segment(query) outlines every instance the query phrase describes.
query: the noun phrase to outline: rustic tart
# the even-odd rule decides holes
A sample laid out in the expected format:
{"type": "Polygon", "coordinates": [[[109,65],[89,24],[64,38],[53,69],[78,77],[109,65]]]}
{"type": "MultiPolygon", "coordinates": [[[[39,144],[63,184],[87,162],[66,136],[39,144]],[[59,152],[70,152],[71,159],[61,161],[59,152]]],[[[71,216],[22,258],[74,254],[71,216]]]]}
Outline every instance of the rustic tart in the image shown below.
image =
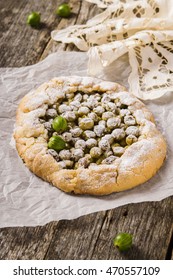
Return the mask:
{"type": "Polygon", "coordinates": [[[72,77],[61,77],[55,78],[29,93],[23,98],[17,110],[16,127],[14,134],[17,150],[27,167],[38,176],[62,190],[66,192],[72,192],[81,194],[104,195],[129,189],[145,182],[153,176],[162,165],[166,155],[166,144],[164,139],[160,132],[156,128],[152,114],[141,101],[126,91],[124,87],[119,84],[100,80],[95,78],[70,76],[72,77]]]}

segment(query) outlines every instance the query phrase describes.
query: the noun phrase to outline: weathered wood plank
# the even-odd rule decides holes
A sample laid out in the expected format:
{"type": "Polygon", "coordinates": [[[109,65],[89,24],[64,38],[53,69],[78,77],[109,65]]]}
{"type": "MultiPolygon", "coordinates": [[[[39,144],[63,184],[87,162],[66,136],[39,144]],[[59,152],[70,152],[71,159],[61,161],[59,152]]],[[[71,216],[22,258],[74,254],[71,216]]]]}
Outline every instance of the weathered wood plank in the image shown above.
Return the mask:
{"type": "MultiPolygon", "coordinates": [[[[173,197],[158,202],[131,204],[109,211],[96,213],[89,215],[70,221],[53,222],[43,227],[14,228],[0,229],[0,242],[1,248],[0,255],[0,259],[106,259],[160,259],[171,258],[171,253],[173,258],[171,242],[173,214],[173,197]],[[126,231],[134,234],[134,244],[131,250],[125,254],[121,254],[113,247],[112,242],[113,237],[120,231],[126,231]]],[[[73,16],[69,19],[61,19],[55,16],[53,12],[61,1],[53,0],[49,1],[39,0],[41,1],[6,0],[1,2],[0,12],[1,20],[0,34],[1,38],[0,47],[0,66],[22,66],[35,63],[41,58],[42,59],[50,53],[61,49],[68,50],[75,49],[72,45],[67,46],[56,42],[52,42],[50,38],[50,31],[56,28],[60,29],[71,24],[79,23],[84,23],[98,11],[97,7],[82,0],[78,1],[74,0],[69,1],[73,9],[73,16]],[[42,19],[45,23],[40,30],[34,30],[26,25],[26,17],[31,10],[39,10],[42,14],[42,19]]]]}
{"type": "MultiPolygon", "coordinates": [[[[60,30],[67,27],[68,26],[76,24],[82,24],[86,23],[88,19],[89,19],[100,12],[101,11],[97,6],[84,1],[69,0],[71,1],[69,1],[71,8],[72,6],[73,16],[69,19],[61,19],[59,23],[55,29],[60,30]]],[[[47,57],[50,53],[55,52],[62,50],[70,51],[74,50],[76,51],[78,50],[74,45],[70,44],[65,44],[58,42],[56,42],[51,39],[50,39],[43,53],[42,52],[41,60],[47,57]]]]}
{"type": "Polygon", "coordinates": [[[60,221],[57,225],[52,241],[45,258],[48,259],[158,259],[165,259],[172,234],[171,228],[173,219],[173,198],[168,198],[160,202],[156,202],[132,204],[109,211],[88,215],[72,221],[60,221]],[[133,234],[133,246],[130,251],[123,254],[118,251],[113,245],[113,238],[120,232],[128,232],[133,234]]]}
{"type": "Polygon", "coordinates": [[[12,260],[17,259],[23,260],[21,259],[43,259],[47,251],[56,227],[57,223],[53,222],[54,223],[50,223],[45,226],[41,227],[26,227],[20,228],[20,227],[0,229],[0,248],[1,246],[0,255],[0,260],[4,259],[8,259],[12,260]]]}
{"type": "Polygon", "coordinates": [[[17,1],[10,0],[4,1],[0,1],[0,17],[1,17],[0,34],[1,41],[0,48],[0,67],[9,67],[13,66],[17,67],[37,63],[47,43],[50,39],[50,34],[51,30],[57,26],[60,21],[59,17],[55,15],[55,11],[57,7],[61,2],[60,0],[52,0],[48,1],[42,0],[38,1],[16,0],[17,1]],[[26,24],[26,21],[28,14],[33,11],[37,11],[41,13],[41,17],[42,23],[41,28],[37,30],[32,28],[26,24]]]}
{"type": "MultiPolygon", "coordinates": [[[[68,19],[63,19],[65,18],[60,19],[59,23],[56,27],[55,29],[58,30],[60,30],[67,27],[68,26],[76,24],[79,13],[80,13],[82,2],[81,0],[79,1],[72,0],[68,2],[73,12],[71,17],[68,19]]],[[[54,41],[50,38],[45,49],[40,58],[41,60],[45,58],[51,53],[56,52],[62,50],[62,51],[67,49],[67,44],[64,44],[57,42],[54,41]]]]}
{"type": "Polygon", "coordinates": [[[173,215],[173,211],[172,200],[168,198],[161,202],[157,202],[137,204],[132,204],[127,206],[126,212],[124,216],[120,215],[117,221],[116,214],[116,208],[111,215],[110,212],[110,217],[103,225],[103,229],[101,232],[99,240],[94,252],[93,257],[101,258],[104,251],[106,259],[114,259],[115,255],[115,251],[111,243],[109,249],[106,245],[107,235],[108,230],[110,232],[109,237],[111,242],[112,237],[119,232],[129,232],[133,234],[134,240],[134,245],[131,251],[123,255],[118,253],[117,254],[116,258],[123,259],[165,259],[170,241],[172,232],[171,229],[173,215]]]}

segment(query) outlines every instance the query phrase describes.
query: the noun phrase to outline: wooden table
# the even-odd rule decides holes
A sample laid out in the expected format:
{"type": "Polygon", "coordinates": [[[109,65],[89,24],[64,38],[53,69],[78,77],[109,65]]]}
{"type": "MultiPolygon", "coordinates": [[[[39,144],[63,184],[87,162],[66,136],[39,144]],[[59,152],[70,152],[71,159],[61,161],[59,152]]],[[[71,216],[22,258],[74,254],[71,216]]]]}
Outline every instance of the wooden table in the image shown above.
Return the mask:
{"type": "MultiPolygon", "coordinates": [[[[148,202],[135,204],[131,204],[107,211],[100,212],[84,216],[70,221],[64,220],[57,222],[52,222],[44,226],[32,227],[25,227],[5,228],[0,230],[0,259],[97,259],[143,259],[147,260],[152,259],[173,259],[173,197],[169,197],[159,202],[148,202]],[[113,237],[120,232],[128,232],[133,234],[133,247],[127,252],[123,254],[118,252],[112,243],[113,237]]],[[[62,1],[58,0],[30,0],[7,0],[5,1],[0,1],[0,16],[1,20],[0,27],[0,67],[19,67],[33,64],[44,58],[50,53],[59,50],[73,50],[75,46],[57,43],[52,41],[50,37],[51,30],[57,29],[61,29],[69,25],[85,23],[91,17],[100,12],[96,5],[90,4],[81,0],[70,0],[69,2],[73,9],[73,15],[68,19],[60,19],[55,14],[55,10],[62,1]],[[27,15],[32,11],[37,11],[41,12],[42,18],[42,24],[40,30],[36,30],[29,27],[26,23],[27,15]]]]}

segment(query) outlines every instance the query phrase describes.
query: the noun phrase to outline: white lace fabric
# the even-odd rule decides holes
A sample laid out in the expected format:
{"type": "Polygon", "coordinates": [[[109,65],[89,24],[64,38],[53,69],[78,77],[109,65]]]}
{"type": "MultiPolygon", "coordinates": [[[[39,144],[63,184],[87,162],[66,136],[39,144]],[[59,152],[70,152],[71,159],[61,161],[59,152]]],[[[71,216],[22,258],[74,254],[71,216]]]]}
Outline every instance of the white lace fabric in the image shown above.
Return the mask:
{"type": "Polygon", "coordinates": [[[105,67],[109,65],[124,54],[128,52],[129,61],[131,68],[131,73],[129,77],[129,88],[134,94],[142,99],[152,99],[157,98],[169,91],[173,91],[173,5],[171,5],[172,0],[95,0],[86,0],[97,5],[102,8],[106,8],[103,12],[90,20],[84,25],[75,25],[59,31],[56,30],[52,32],[52,39],[66,43],[74,43],[81,51],[88,51],[89,60],[88,69],[88,74],[96,76],[105,67]]]}

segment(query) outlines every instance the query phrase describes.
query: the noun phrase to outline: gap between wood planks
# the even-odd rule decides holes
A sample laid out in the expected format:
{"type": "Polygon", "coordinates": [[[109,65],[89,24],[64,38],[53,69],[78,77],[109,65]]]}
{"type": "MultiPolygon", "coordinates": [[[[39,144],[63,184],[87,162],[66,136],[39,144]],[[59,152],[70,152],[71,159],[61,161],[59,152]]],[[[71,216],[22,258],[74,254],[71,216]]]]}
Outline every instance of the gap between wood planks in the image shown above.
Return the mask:
{"type": "MultiPolygon", "coordinates": [[[[45,46],[42,51],[40,55],[40,56],[39,60],[43,60],[48,55],[50,50],[48,50],[52,48],[52,47],[50,43],[55,43],[56,45],[56,51],[64,49],[63,50],[65,51],[69,45],[56,42],[56,43],[50,38],[45,46]]],[[[79,5],[76,5],[76,1],[69,1],[69,5],[70,3],[73,7],[73,10],[75,7],[75,12],[78,12],[75,14],[77,14],[74,20],[70,21],[70,25],[69,23],[68,26],[71,25],[76,24],[76,23],[78,19],[79,15],[82,5],[82,0],[80,0],[78,4],[79,5]]],[[[56,29],[62,29],[66,27],[67,27],[67,19],[60,19],[59,23],[56,29]]]]}

